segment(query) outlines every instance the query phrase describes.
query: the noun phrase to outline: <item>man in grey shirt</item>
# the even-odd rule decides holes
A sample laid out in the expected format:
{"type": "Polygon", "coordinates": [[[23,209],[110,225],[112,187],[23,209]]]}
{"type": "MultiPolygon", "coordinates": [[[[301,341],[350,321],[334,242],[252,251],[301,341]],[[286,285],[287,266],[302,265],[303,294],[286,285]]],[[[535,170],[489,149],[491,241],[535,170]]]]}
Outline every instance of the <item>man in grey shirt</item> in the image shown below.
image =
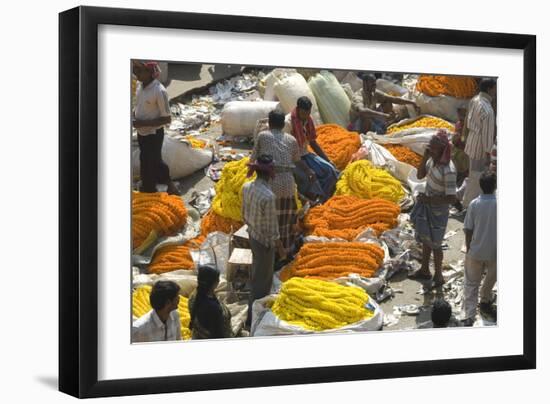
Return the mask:
{"type": "Polygon", "coordinates": [[[496,322],[496,310],[491,301],[492,289],[496,282],[497,275],[496,271],[497,255],[497,203],[495,193],[497,182],[495,172],[484,172],[479,181],[483,194],[472,201],[468,207],[464,225],[467,253],[466,252],[465,271],[464,302],[465,318],[463,325],[469,326],[473,324],[476,313],[479,291],[480,293],[480,313],[496,322]],[[484,271],[487,272],[480,292],[479,289],[484,271]]]}

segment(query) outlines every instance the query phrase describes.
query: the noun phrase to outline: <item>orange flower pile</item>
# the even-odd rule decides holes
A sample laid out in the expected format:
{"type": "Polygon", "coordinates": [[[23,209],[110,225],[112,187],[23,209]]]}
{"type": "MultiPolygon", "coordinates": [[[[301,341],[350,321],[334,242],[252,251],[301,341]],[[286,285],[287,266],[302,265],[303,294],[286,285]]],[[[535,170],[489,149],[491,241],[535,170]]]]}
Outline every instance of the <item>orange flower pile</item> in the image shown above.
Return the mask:
{"type": "Polygon", "coordinates": [[[416,86],[417,90],[429,96],[435,97],[441,95],[446,95],[458,98],[472,98],[478,91],[477,83],[474,78],[465,76],[459,77],[460,76],[428,75],[421,75],[418,80],[416,86]]]}
{"type": "Polygon", "coordinates": [[[281,271],[280,278],[283,282],[293,277],[300,277],[330,280],[345,276],[354,273],[364,277],[372,277],[381,265],[383,261],[384,255],[382,248],[377,245],[371,243],[353,242],[329,242],[325,243],[306,243],[301,249],[294,261],[283,270],[281,271]]]}
{"type": "Polygon", "coordinates": [[[389,144],[383,145],[396,159],[400,161],[408,164],[416,168],[420,166],[423,157],[416,153],[409,148],[405,146],[396,144],[395,145],[389,144]]]}
{"type": "Polygon", "coordinates": [[[361,144],[361,140],[359,134],[356,132],[351,132],[340,126],[335,124],[325,124],[316,127],[317,137],[317,141],[325,153],[334,164],[338,170],[343,170],[349,163],[353,154],[358,150],[361,144]]]}
{"type": "Polygon", "coordinates": [[[231,233],[231,231],[235,232],[243,226],[243,222],[237,221],[227,218],[225,218],[217,214],[211,209],[202,219],[201,224],[201,235],[205,236],[213,232],[219,231],[227,234],[231,233]]]}
{"type": "Polygon", "coordinates": [[[304,220],[304,224],[308,235],[321,236],[332,238],[341,238],[350,241],[363,231],[369,227],[376,231],[377,235],[396,226],[400,208],[398,204],[382,199],[371,199],[367,200],[353,196],[343,195],[333,197],[324,204],[310,209],[304,220]]]}
{"type": "Polygon", "coordinates": [[[157,251],[152,261],[149,266],[149,273],[159,274],[180,269],[185,269],[190,270],[194,268],[194,263],[191,256],[190,251],[198,249],[205,239],[204,235],[188,241],[182,245],[173,245],[164,247],[157,251]]]}
{"type": "Polygon", "coordinates": [[[150,235],[153,231],[157,236],[170,235],[175,233],[185,225],[187,218],[187,211],[183,202],[179,196],[169,195],[163,192],[151,193],[132,192],[132,240],[134,249],[139,247],[150,235]]]}

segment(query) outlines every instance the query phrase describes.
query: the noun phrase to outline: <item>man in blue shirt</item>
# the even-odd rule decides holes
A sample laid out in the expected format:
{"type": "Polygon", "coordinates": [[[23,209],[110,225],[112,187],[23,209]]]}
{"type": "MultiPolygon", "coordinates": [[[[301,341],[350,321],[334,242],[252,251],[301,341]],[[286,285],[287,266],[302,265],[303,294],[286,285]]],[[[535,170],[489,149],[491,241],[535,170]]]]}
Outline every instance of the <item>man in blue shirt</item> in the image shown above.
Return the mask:
{"type": "Polygon", "coordinates": [[[483,173],[479,181],[483,194],[474,199],[468,207],[464,225],[467,253],[466,251],[465,272],[464,299],[465,319],[463,325],[469,326],[473,324],[475,318],[479,292],[480,296],[480,313],[496,322],[496,309],[492,304],[492,290],[497,278],[496,266],[497,260],[497,203],[495,193],[497,184],[496,173],[488,171],[483,173]],[[481,280],[485,270],[486,274],[480,291],[481,280]]]}

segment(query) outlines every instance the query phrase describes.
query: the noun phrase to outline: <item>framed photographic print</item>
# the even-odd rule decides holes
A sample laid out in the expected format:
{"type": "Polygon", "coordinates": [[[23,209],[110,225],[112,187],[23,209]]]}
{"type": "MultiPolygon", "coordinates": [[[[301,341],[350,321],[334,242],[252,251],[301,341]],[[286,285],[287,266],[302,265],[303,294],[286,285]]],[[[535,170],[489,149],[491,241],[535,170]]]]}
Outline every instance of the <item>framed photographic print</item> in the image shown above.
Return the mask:
{"type": "Polygon", "coordinates": [[[60,265],[59,390],[79,398],[526,369],[536,367],[535,245],[536,37],[525,35],[142,10],[80,7],[60,13],[60,107],[60,265]]]}

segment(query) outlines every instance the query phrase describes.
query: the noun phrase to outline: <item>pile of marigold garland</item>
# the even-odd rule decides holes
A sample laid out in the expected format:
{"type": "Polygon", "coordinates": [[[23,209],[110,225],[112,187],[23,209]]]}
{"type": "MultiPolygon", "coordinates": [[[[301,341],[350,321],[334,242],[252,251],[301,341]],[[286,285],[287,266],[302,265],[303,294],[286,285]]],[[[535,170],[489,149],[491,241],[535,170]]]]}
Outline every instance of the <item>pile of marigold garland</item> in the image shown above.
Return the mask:
{"type": "Polygon", "coordinates": [[[350,286],[344,286],[331,282],[309,279],[293,278],[283,284],[282,288],[272,307],[273,313],[286,322],[309,330],[320,331],[340,328],[371,317],[375,314],[365,307],[369,300],[368,294],[361,288],[350,286]]]}
{"type": "Polygon", "coordinates": [[[191,256],[191,250],[198,250],[206,238],[206,237],[202,235],[194,239],[188,241],[182,245],[172,245],[161,248],[155,254],[148,268],[149,272],[158,274],[183,269],[188,270],[192,270],[195,266],[191,256]]]}
{"type": "Polygon", "coordinates": [[[351,132],[340,126],[335,124],[326,124],[318,126],[316,129],[317,135],[317,141],[330,160],[332,161],[338,170],[343,170],[349,163],[353,154],[358,150],[361,144],[361,140],[359,134],[355,132],[351,132]]]}
{"type": "Polygon", "coordinates": [[[206,236],[210,233],[218,231],[228,234],[236,231],[243,226],[243,222],[230,219],[226,218],[215,213],[215,212],[211,210],[201,219],[201,235],[206,236]]]}
{"type": "Polygon", "coordinates": [[[142,248],[144,244],[154,241],[157,237],[174,234],[178,231],[186,224],[187,216],[187,211],[181,197],[162,192],[154,193],[150,193],[132,192],[132,237],[133,249],[142,248]]]}
{"type": "MultiPolygon", "coordinates": [[[[149,299],[152,287],[148,285],[144,285],[135,289],[132,296],[132,314],[137,318],[141,317],[152,309],[149,299]]],[[[191,339],[191,331],[189,330],[190,316],[188,308],[188,299],[181,295],[178,306],[178,312],[180,317],[181,329],[181,334],[183,339],[191,339]]]]}
{"type": "Polygon", "coordinates": [[[320,236],[331,238],[341,238],[350,241],[356,238],[358,234],[369,227],[375,230],[377,235],[396,226],[400,208],[397,204],[383,199],[374,199],[366,200],[352,196],[342,195],[333,197],[323,204],[310,209],[304,220],[304,225],[308,235],[320,236]]]}
{"type": "MultiPolygon", "coordinates": [[[[220,179],[216,185],[216,195],[213,200],[212,205],[212,209],[214,213],[224,218],[232,220],[236,222],[242,222],[241,205],[242,207],[242,189],[245,183],[253,180],[257,177],[255,173],[249,178],[246,177],[248,170],[247,164],[250,158],[244,158],[240,160],[227,163],[223,168],[220,179]]],[[[299,210],[302,206],[298,198],[296,193],[296,201],[299,210]]]]}
{"type": "Polygon", "coordinates": [[[404,192],[401,183],[389,173],[383,169],[377,168],[368,160],[360,160],[352,163],[343,171],[341,176],[337,183],[335,195],[350,195],[365,199],[372,199],[379,198],[398,203],[404,197],[404,192]]]}
{"type": "Polygon", "coordinates": [[[284,282],[293,277],[299,277],[321,279],[329,280],[347,276],[353,273],[365,277],[372,277],[379,268],[383,262],[384,256],[384,252],[381,247],[376,244],[360,242],[327,242],[325,243],[306,243],[300,250],[293,262],[286,266],[280,273],[280,279],[284,282]]]}
{"type": "Polygon", "coordinates": [[[396,159],[400,161],[408,164],[418,169],[422,161],[422,156],[416,153],[409,148],[405,146],[396,144],[395,145],[389,144],[385,144],[384,146],[396,159]]]}
{"type": "Polygon", "coordinates": [[[212,203],[212,210],[218,215],[236,221],[242,221],[241,213],[242,197],[242,188],[246,182],[251,181],[255,178],[255,174],[249,178],[246,177],[248,170],[247,164],[250,158],[244,158],[238,161],[228,162],[223,168],[220,179],[215,187],[216,193],[212,203]]]}
{"type": "Polygon", "coordinates": [[[475,79],[471,77],[467,77],[436,75],[421,75],[418,80],[416,86],[417,90],[429,96],[435,97],[441,95],[446,95],[458,98],[471,98],[477,93],[478,89],[475,79]]]}
{"type": "Polygon", "coordinates": [[[387,134],[394,134],[403,131],[407,129],[416,128],[438,128],[445,129],[451,132],[454,132],[454,126],[448,122],[443,119],[435,117],[423,117],[418,119],[411,123],[402,125],[396,125],[392,126],[387,130],[387,134]]]}

